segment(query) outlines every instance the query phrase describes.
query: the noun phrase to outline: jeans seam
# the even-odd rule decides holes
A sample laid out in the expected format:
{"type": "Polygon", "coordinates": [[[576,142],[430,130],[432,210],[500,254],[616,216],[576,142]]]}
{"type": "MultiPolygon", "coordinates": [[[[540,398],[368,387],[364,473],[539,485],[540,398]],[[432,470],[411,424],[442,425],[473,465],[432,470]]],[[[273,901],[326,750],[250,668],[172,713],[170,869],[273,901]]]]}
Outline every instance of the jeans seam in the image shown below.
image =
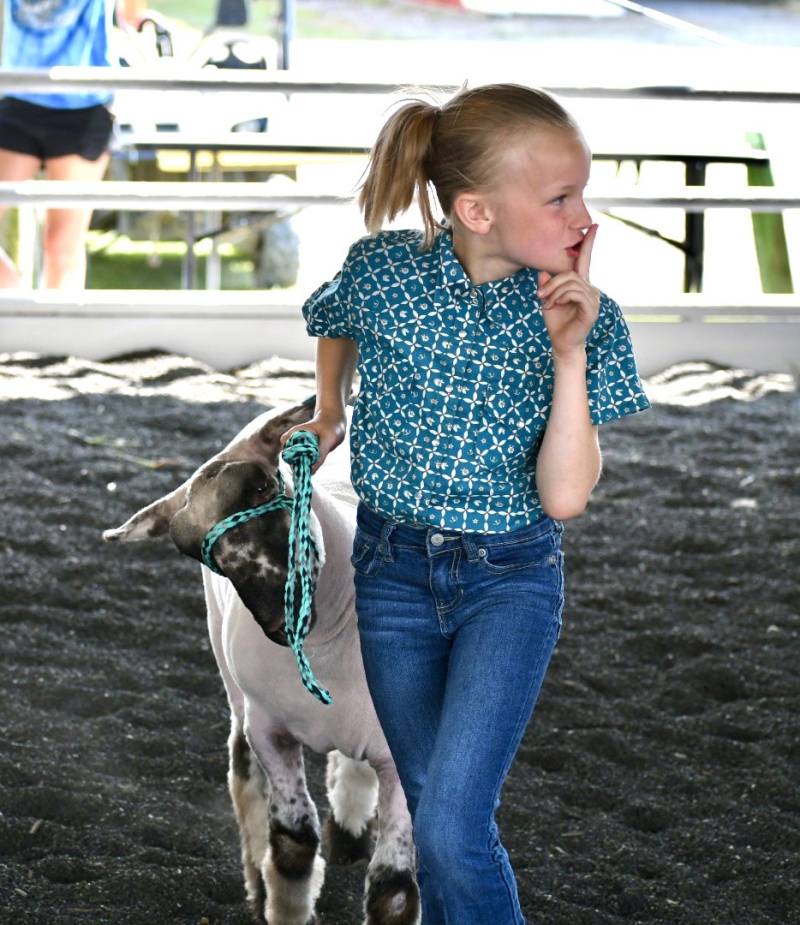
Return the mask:
{"type": "Polygon", "coordinates": [[[554,554],[550,554],[542,559],[516,565],[502,566],[496,566],[482,559],[479,560],[479,564],[490,574],[499,576],[524,569],[551,567],[557,566],[552,560],[554,554]]]}
{"type": "MultiPolygon", "coordinates": [[[[505,547],[522,545],[546,538],[548,534],[546,533],[542,533],[531,537],[526,537],[512,540],[497,542],[493,542],[490,540],[484,540],[483,543],[490,548],[505,548],[505,547]]],[[[494,536],[491,534],[483,534],[484,537],[489,537],[494,536]]]]}
{"type": "Polygon", "coordinates": [[[442,617],[451,615],[459,605],[463,598],[463,589],[459,588],[456,596],[451,603],[443,604],[438,604],[435,593],[433,596],[434,603],[439,621],[440,629],[447,638],[450,638],[450,631],[446,630],[442,622],[442,617]]]}
{"type": "MultiPolygon", "coordinates": [[[[428,585],[431,596],[437,615],[440,631],[445,638],[450,638],[450,632],[446,627],[442,620],[443,617],[452,613],[461,601],[463,597],[463,589],[458,585],[457,593],[453,600],[445,604],[440,603],[433,584],[433,568],[435,560],[433,556],[429,557],[428,585]]],[[[455,550],[456,555],[460,555],[460,550],[455,550]]],[[[452,576],[453,565],[451,565],[450,571],[452,576]]]]}
{"type": "MultiPolygon", "coordinates": [[[[503,783],[509,772],[513,757],[511,744],[509,744],[501,769],[499,777],[493,790],[492,808],[487,823],[487,831],[489,838],[487,842],[487,851],[492,857],[489,842],[491,836],[491,824],[495,809],[503,783]]],[[[502,881],[505,885],[510,906],[515,915],[518,910],[514,906],[513,892],[510,887],[506,877],[503,865],[495,860],[502,881]]],[[[544,646],[540,649],[534,671],[530,675],[531,679],[527,693],[526,704],[530,697],[533,686],[538,676],[544,655],[544,646]]],[[[523,716],[528,711],[523,711],[511,738],[512,742],[517,739],[521,740],[521,733],[520,728],[527,724],[528,720],[523,720],[523,716]]],[[[555,635],[557,640],[558,619],[553,624],[556,629],[555,635]]],[[[548,641],[553,635],[553,626],[548,635],[548,641]]]]}
{"type": "Polygon", "coordinates": [[[461,590],[459,580],[458,568],[460,563],[461,553],[461,549],[456,549],[452,561],[450,571],[450,577],[460,592],[461,590]]]}

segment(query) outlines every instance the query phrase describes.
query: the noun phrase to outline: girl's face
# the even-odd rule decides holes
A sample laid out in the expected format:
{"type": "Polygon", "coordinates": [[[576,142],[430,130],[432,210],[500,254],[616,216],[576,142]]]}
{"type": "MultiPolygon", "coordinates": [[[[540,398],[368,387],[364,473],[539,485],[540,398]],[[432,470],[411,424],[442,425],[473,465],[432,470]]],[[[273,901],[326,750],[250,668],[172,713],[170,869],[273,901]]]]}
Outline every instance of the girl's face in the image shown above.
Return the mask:
{"type": "Polygon", "coordinates": [[[530,267],[556,274],[573,269],[584,234],[592,222],[583,199],[583,191],[589,179],[591,156],[583,136],[569,129],[547,128],[537,130],[517,141],[501,158],[498,181],[484,194],[492,224],[484,242],[498,266],[506,268],[502,275],[510,275],[524,267],[530,267]]]}

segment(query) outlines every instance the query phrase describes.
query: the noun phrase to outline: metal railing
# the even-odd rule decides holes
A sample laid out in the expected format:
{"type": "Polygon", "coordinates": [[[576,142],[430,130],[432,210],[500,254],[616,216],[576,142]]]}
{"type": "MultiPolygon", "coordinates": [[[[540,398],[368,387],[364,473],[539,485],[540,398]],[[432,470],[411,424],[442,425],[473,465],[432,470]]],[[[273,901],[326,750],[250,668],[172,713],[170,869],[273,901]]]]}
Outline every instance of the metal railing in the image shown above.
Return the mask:
{"type": "MultiPolygon", "coordinates": [[[[0,293],[0,320],[5,326],[29,323],[57,346],[59,337],[111,336],[126,324],[131,337],[145,337],[149,325],[178,325],[181,339],[204,329],[210,355],[229,339],[219,336],[232,325],[248,331],[240,346],[242,350],[265,322],[275,323],[273,330],[286,330],[285,340],[276,339],[273,349],[295,350],[301,324],[299,305],[264,293],[93,291],[70,293],[29,292],[0,293]],[[63,323],[56,336],[50,326],[63,323]]],[[[0,206],[79,206],[138,211],[222,211],[263,212],[345,204],[349,197],[308,191],[274,193],[256,183],[107,181],[95,183],[28,181],[21,183],[0,183],[0,206]]],[[[392,81],[321,80],[291,72],[215,72],[179,71],[146,73],[138,69],[55,68],[49,71],[0,71],[0,91],[26,92],[47,90],[73,91],[101,88],[109,90],[235,92],[389,95],[408,87],[392,81]]],[[[681,342],[675,331],[685,325],[710,337],[729,328],[728,345],[741,342],[741,323],[748,323],[748,331],[765,331],[772,349],[783,350],[789,364],[800,332],[800,307],[797,296],[758,296],[747,302],[724,305],[714,304],[707,297],[674,296],[657,305],[626,305],[626,315],[661,343],[665,337],[681,342]]],[[[703,187],[673,188],[665,195],[646,188],[592,187],[586,194],[591,205],[598,209],[645,207],[678,208],[693,214],[711,208],[742,208],[773,213],[800,207],[800,188],[745,187],[713,193],[703,187]]],[[[800,103],[800,80],[794,85],[754,90],[743,87],[694,86],[548,87],[557,96],[593,99],[708,100],[750,103],[800,103]]],[[[456,85],[426,84],[426,89],[452,91],[456,85]]],[[[178,350],[177,340],[162,344],[178,350]]],[[[233,362],[227,354],[218,363],[233,362]]]]}
{"type": "MultiPolygon", "coordinates": [[[[163,70],[154,70],[149,74],[145,68],[82,68],[65,66],[44,70],[18,70],[0,69],[0,91],[22,93],[54,91],[65,92],[85,92],[92,89],[153,91],[260,92],[332,94],[388,95],[405,91],[410,87],[433,91],[454,92],[460,85],[447,83],[345,80],[330,81],[309,75],[301,76],[295,72],[223,71],[199,71],[195,69],[170,69],[167,76],[163,70]]],[[[800,103],[800,82],[796,77],[794,86],[779,85],[753,90],[743,86],[724,87],[712,84],[680,85],[566,86],[546,86],[547,90],[557,96],[574,98],[721,101],[748,103],[800,103]]]]}
{"type": "MultiPolygon", "coordinates": [[[[267,190],[260,191],[258,182],[101,181],[93,182],[31,180],[16,182],[0,182],[0,205],[35,206],[72,206],[139,211],[179,211],[202,210],[273,211],[315,206],[337,206],[349,204],[350,196],[310,192],[273,193],[267,190]]],[[[712,192],[691,187],[674,189],[663,195],[645,187],[604,189],[589,187],[586,192],[587,202],[596,209],[653,207],[678,208],[690,212],[701,212],[710,208],[745,208],[760,212],[777,212],[800,207],[800,186],[792,191],[771,187],[743,187],[737,191],[712,192]]]]}

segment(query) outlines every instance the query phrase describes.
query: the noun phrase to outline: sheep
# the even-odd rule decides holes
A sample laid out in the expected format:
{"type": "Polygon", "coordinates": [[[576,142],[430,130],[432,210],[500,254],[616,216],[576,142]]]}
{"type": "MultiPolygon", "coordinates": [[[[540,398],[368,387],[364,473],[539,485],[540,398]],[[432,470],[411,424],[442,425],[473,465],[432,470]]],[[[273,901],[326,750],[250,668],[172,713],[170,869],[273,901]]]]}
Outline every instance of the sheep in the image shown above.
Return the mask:
{"type": "MultiPolygon", "coordinates": [[[[284,509],[253,519],[222,535],[212,550],[222,575],[202,566],[210,640],[231,709],[228,783],[239,828],[247,899],[256,920],[271,925],[307,925],[316,921],[313,911],[324,880],[325,861],[320,853],[321,833],[317,810],[306,787],[302,746],[328,755],[327,786],[331,814],[326,834],[330,860],[354,860],[369,853],[370,824],[377,807],[377,839],[367,868],[364,904],[366,925],[415,925],[420,917],[411,822],[398,775],[367,688],[357,632],[351,552],[356,523],[353,489],[333,483],[329,492],[322,484],[347,451],[340,447],[313,480],[312,530],[319,553],[311,630],[304,647],[318,679],[332,693],[333,704],[325,705],[304,688],[284,631],[283,596],[287,572],[289,513],[284,509]]],[[[265,503],[279,492],[279,437],[287,428],[310,420],[312,405],[308,402],[283,411],[261,414],[178,488],[140,510],[121,526],[104,532],[106,541],[130,542],[169,535],[181,552],[201,561],[201,544],[209,529],[229,514],[265,503]]],[[[290,493],[290,473],[283,473],[290,493]]]]}

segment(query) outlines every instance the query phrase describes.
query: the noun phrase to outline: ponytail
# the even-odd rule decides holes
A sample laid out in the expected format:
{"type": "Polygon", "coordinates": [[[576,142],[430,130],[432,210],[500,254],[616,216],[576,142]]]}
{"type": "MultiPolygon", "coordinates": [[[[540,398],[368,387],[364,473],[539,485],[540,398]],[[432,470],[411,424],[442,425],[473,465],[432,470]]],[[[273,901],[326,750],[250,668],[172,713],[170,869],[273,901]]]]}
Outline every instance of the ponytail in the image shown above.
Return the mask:
{"type": "Polygon", "coordinates": [[[416,191],[425,231],[424,248],[429,248],[439,227],[431,209],[429,167],[430,151],[439,110],[435,105],[419,100],[413,100],[406,103],[392,115],[383,127],[371,152],[366,174],[359,195],[359,202],[368,232],[372,234],[380,230],[384,222],[407,210],[411,205],[416,191]]]}
{"type": "Polygon", "coordinates": [[[373,148],[359,195],[359,202],[369,234],[379,231],[383,223],[408,209],[416,193],[424,225],[423,249],[429,249],[441,227],[434,217],[431,205],[431,189],[435,191],[443,215],[450,219],[455,198],[461,191],[489,189],[505,169],[503,154],[512,145],[530,137],[530,133],[550,129],[579,132],[573,119],[554,98],[543,91],[515,84],[494,84],[461,90],[441,107],[417,99],[406,102],[386,122],[373,148]]]}

